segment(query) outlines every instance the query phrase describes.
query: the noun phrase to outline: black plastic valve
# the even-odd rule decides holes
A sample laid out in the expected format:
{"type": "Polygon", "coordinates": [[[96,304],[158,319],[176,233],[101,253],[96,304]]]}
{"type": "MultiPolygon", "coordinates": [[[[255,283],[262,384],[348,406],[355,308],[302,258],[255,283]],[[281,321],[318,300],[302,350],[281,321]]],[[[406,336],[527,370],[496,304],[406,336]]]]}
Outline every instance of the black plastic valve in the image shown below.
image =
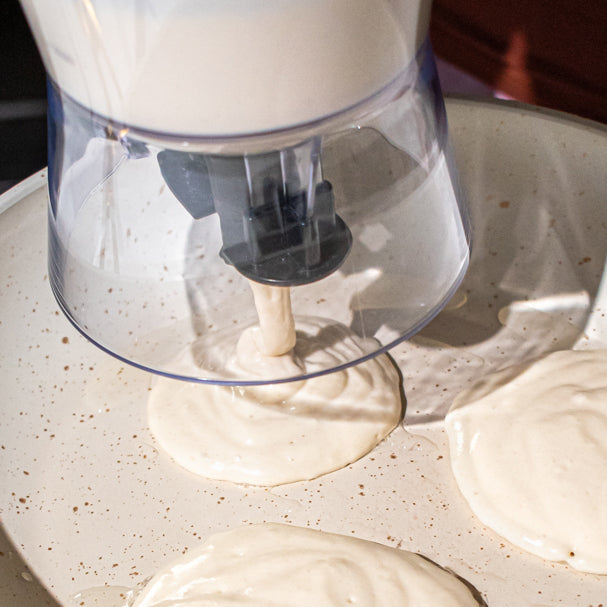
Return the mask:
{"type": "Polygon", "coordinates": [[[343,262],[351,247],[352,237],[349,228],[335,212],[333,190],[328,181],[302,185],[295,161],[288,151],[242,156],[193,154],[167,150],[158,153],[158,160],[163,178],[175,196],[196,220],[215,212],[219,215],[223,244],[220,255],[246,277],[261,283],[284,286],[292,286],[314,282],[334,272],[343,262]]]}

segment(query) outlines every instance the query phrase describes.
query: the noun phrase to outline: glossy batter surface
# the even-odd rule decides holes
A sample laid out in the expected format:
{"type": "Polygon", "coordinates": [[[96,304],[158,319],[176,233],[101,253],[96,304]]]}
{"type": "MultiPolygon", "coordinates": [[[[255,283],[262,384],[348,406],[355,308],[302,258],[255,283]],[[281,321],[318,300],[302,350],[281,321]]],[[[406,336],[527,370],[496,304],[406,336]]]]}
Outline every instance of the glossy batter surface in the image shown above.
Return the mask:
{"type": "MultiPolygon", "coordinates": [[[[399,373],[389,357],[384,355],[348,369],[298,382],[236,387],[182,382],[160,377],[151,391],[148,407],[150,429],[160,445],[178,464],[200,476],[239,483],[269,486],[311,479],[343,467],[371,451],[400,421],[402,410],[399,373]]],[[[258,349],[259,328],[254,327],[244,332],[233,363],[270,377],[275,366],[301,364],[312,370],[328,357],[338,357],[338,350],[358,347],[356,342],[343,330],[324,330],[321,342],[299,335],[295,353],[281,356],[265,356],[258,349]]]]}
{"type": "Polygon", "coordinates": [[[469,589],[453,575],[417,554],[350,537],[281,524],[262,524],[238,528],[212,537],[198,548],[190,551],[154,576],[135,602],[135,607],[196,607],[223,605],[255,607],[283,606],[296,607],[340,607],[351,604],[360,607],[395,607],[416,606],[449,607],[479,607],[469,589]]]}
{"type": "Polygon", "coordinates": [[[478,517],[487,525],[514,544],[545,559],[565,562],[582,571],[607,575],[607,350],[554,352],[530,365],[506,369],[489,376],[458,396],[446,418],[446,428],[449,437],[453,471],[461,491],[478,517]]]}

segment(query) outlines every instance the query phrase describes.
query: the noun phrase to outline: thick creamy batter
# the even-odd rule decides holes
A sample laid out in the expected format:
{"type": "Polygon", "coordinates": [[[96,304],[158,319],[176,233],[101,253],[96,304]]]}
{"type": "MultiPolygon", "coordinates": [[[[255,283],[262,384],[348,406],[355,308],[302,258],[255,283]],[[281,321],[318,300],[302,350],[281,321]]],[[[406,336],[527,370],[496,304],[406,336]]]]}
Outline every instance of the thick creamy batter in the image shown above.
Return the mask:
{"type": "MultiPolygon", "coordinates": [[[[178,464],[200,476],[239,483],[269,486],[311,479],[349,464],[372,450],[400,421],[402,406],[398,371],[386,355],[342,371],[295,382],[238,387],[180,382],[166,378],[158,379],[151,393],[148,406],[150,429],[162,447],[178,464]]],[[[236,375],[265,380],[328,368],[343,359],[344,350],[355,350],[361,346],[345,328],[323,321],[299,321],[300,331],[296,341],[295,324],[292,313],[289,288],[268,286],[250,282],[260,323],[243,331],[229,362],[236,375]]]]}
{"type": "Polygon", "coordinates": [[[266,356],[278,356],[288,353],[294,348],[296,341],[295,326],[291,308],[290,288],[271,286],[251,281],[249,283],[253,292],[255,304],[259,319],[259,333],[260,341],[257,348],[266,356]]]}
{"type": "Polygon", "coordinates": [[[484,523],[517,546],[548,560],[563,561],[582,571],[607,575],[607,350],[565,351],[553,353],[529,365],[506,369],[489,376],[458,396],[446,418],[446,427],[449,438],[453,471],[461,491],[473,510],[484,523]]]}
{"type": "MultiPolygon", "coordinates": [[[[148,407],[150,429],[163,449],[181,466],[203,477],[257,485],[275,485],[313,478],[340,468],[360,458],[374,448],[399,422],[402,412],[399,374],[390,359],[384,355],[345,370],[302,381],[255,386],[237,387],[182,382],[160,377],[151,391],[148,407]]],[[[320,325],[315,321],[300,321],[297,343],[292,353],[281,356],[266,356],[259,351],[260,331],[258,326],[247,329],[242,335],[232,362],[261,378],[271,378],[276,364],[283,371],[284,365],[302,365],[309,371],[326,366],[327,359],[342,360],[344,350],[360,347],[345,327],[320,325]]]]}
{"type": "Polygon", "coordinates": [[[336,607],[351,604],[361,607],[401,607],[408,606],[457,607],[478,607],[478,602],[467,587],[453,575],[418,555],[364,540],[280,524],[263,524],[242,527],[214,536],[154,576],[134,603],[134,607],[176,607],[212,605],[246,605],[250,607],[266,607],[273,605],[296,607],[336,607]]]}

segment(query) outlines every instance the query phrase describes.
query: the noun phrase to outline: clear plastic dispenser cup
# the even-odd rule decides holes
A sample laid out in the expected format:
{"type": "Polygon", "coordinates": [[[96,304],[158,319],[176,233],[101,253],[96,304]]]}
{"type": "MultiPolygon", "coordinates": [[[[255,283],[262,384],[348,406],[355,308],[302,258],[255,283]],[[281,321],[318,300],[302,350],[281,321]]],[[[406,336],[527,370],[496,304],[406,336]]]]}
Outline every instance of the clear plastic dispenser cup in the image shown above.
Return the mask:
{"type": "Polygon", "coordinates": [[[184,379],[236,384],[298,379],[310,373],[289,369],[265,380],[228,370],[224,360],[243,330],[259,322],[250,282],[288,288],[297,336],[320,332],[351,335],[360,346],[328,358],[313,374],[325,373],[354,364],[386,350],[415,333],[441,310],[461,281],[468,265],[470,240],[467,214],[449,149],[446,116],[427,33],[430,3],[418,0],[186,0],[177,2],[122,0],[21,0],[49,74],[49,259],[51,287],[64,313],[85,336],[109,353],[147,370],[184,379]],[[182,352],[191,352],[196,365],[184,366],[182,352]]]}

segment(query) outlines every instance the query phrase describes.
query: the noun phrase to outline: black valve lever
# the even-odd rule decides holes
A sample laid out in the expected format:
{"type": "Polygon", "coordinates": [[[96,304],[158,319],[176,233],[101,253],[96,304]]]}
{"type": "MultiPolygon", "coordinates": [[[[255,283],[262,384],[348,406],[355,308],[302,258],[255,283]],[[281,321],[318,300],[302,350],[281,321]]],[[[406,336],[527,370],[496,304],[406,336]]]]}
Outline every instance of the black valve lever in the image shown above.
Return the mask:
{"type": "Polygon", "coordinates": [[[220,221],[223,245],[220,255],[246,277],[257,282],[282,286],[291,286],[313,282],[333,273],[342,263],[351,248],[352,238],[349,228],[335,212],[332,186],[327,180],[312,184],[312,192],[302,185],[298,170],[302,157],[292,150],[243,156],[203,155],[164,150],[157,155],[163,178],[175,196],[196,220],[217,211],[220,221]]]}

